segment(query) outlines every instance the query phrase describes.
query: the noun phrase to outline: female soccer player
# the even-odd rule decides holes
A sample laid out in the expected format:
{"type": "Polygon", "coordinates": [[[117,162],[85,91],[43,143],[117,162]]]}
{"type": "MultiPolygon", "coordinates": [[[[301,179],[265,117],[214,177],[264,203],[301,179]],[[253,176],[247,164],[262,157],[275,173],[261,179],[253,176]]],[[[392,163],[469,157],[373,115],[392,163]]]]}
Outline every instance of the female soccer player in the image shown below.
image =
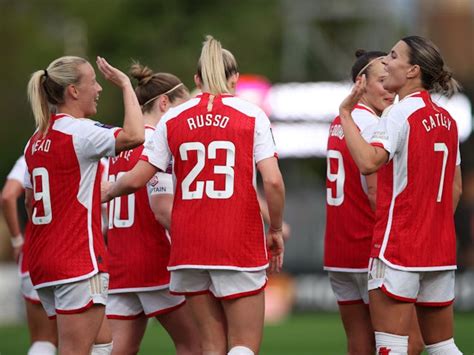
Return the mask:
{"type": "Polygon", "coordinates": [[[23,155],[16,162],[8,177],[1,194],[2,200],[2,210],[9,230],[12,236],[11,240],[14,252],[15,260],[19,261],[20,284],[21,292],[25,300],[25,306],[31,345],[28,351],[28,355],[56,355],[57,341],[56,319],[49,319],[32,284],[28,269],[27,259],[28,255],[27,247],[30,236],[30,227],[27,223],[23,234],[21,230],[18,213],[18,200],[24,193],[24,180],[26,168],[26,163],[23,155]]]}
{"type": "MultiPolygon", "coordinates": [[[[177,354],[200,354],[199,345],[199,338],[190,313],[186,306],[184,296],[170,295],[169,288],[170,273],[167,269],[170,250],[170,243],[165,229],[155,218],[159,220],[169,228],[169,217],[173,201],[173,186],[171,172],[159,172],[152,178],[147,187],[143,187],[133,194],[116,198],[109,203],[109,220],[108,243],[110,283],[106,311],[111,326],[114,346],[114,354],[137,354],[146,328],[148,318],[155,317],[169,333],[174,342],[177,354]]],[[[143,113],[146,139],[150,139],[157,124],[166,111],[189,99],[189,92],[182,82],[174,75],[166,73],[154,73],[148,68],[135,63],[129,74],[138,81],[135,91],[143,113]]],[[[124,151],[117,157],[109,158],[109,181],[114,181],[133,168],[139,159],[143,150],[143,146],[130,150],[124,151]]]]}
{"type": "Polygon", "coordinates": [[[153,136],[143,151],[147,161],[140,161],[135,168],[103,192],[103,199],[107,200],[144,186],[157,170],[165,171],[172,157],[174,160],[173,171],[176,178],[176,185],[171,224],[172,241],[169,268],[171,272],[171,292],[185,295],[198,326],[203,354],[219,354],[244,355],[258,353],[262,336],[264,313],[264,290],[269,257],[266,248],[270,250],[271,268],[280,269],[283,261],[282,215],[284,202],[284,185],[278,166],[269,120],[261,109],[230,94],[238,78],[236,61],[230,52],[223,49],[218,41],[209,35],[203,45],[195,81],[203,94],[167,112],[159,123],[153,136]],[[261,174],[270,217],[270,224],[266,242],[255,189],[255,163],[261,174]]]}
{"type": "Polygon", "coordinates": [[[458,85],[445,65],[439,51],[433,43],[421,37],[411,36],[401,39],[383,60],[388,75],[384,82],[384,88],[399,95],[400,101],[385,114],[375,129],[369,144],[360,135],[351,115],[353,109],[366,89],[366,77],[359,79],[353,90],[340,106],[340,115],[346,141],[351,154],[362,173],[369,174],[378,171],[377,213],[369,269],[369,289],[370,307],[378,354],[406,354],[412,304],[415,303],[420,327],[428,354],[461,354],[453,340],[454,271],[456,267],[456,241],[453,216],[461,191],[461,178],[458,136],[456,123],[447,111],[432,101],[429,91],[439,92],[450,95],[458,89],[458,85]]]}
{"type": "Polygon", "coordinates": [[[59,349],[60,354],[89,354],[95,338],[103,319],[107,293],[106,254],[101,229],[101,221],[99,159],[104,156],[111,156],[142,144],[144,139],[144,132],[141,110],[129,78],[123,73],[110,65],[102,58],[98,57],[97,65],[106,78],[122,90],[125,113],[123,129],[114,128],[85,118],[96,114],[99,95],[102,89],[96,80],[94,68],[84,58],[68,56],[56,59],[46,69],[34,72],[28,85],[28,95],[38,129],[27,144],[25,151],[28,176],[25,180],[27,208],[32,222],[29,261],[31,279],[49,317],[57,314],[59,349]]]}
{"type": "MultiPolygon", "coordinates": [[[[369,258],[375,215],[377,181],[376,173],[362,177],[346,146],[340,117],[336,117],[330,127],[327,149],[327,176],[326,223],[324,269],[328,271],[331,285],[336,297],[341,317],[348,341],[348,354],[367,354],[374,353],[375,343],[368,305],[367,275],[369,258]]],[[[358,50],[355,54],[357,58],[351,70],[351,77],[353,82],[362,75],[366,75],[367,79],[366,91],[352,112],[352,116],[362,137],[370,137],[370,128],[377,123],[384,109],[393,103],[394,95],[383,88],[383,81],[386,74],[381,60],[386,52],[358,50]]]]}

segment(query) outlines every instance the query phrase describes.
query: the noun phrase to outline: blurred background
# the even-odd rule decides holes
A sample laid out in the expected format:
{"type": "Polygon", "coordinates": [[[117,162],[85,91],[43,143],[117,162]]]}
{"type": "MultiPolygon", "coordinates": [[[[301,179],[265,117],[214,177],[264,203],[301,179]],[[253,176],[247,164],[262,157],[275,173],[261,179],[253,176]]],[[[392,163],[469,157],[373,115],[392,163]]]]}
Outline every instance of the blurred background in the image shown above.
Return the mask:
{"type": "MultiPolygon", "coordinates": [[[[278,322],[290,312],[336,311],[336,304],[326,276],[321,269],[325,223],[325,148],[329,123],[337,114],[339,104],[350,88],[349,74],[357,48],[388,51],[402,37],[415,34],[430,38],[439,46],[445,60],[465,89],[446,104],[460,127],[463,180],[463,196],[456,213],[459,271],[457,275],[456,307],[459,312],[473,312],[474,306],[474,157],[472,130],[472,104],[474,97],[474,0],[336,0],[242,0],[238,1],[210,0],[100,0],[0,0],[0,35],[2,46],[0,58],[0,111],[2,115],[0,129],[0,187],[34,129],[33,119],[26,97],[26,86],[32,71],[46,68],[53,59],[65,55],[85,56],[94,64],[96,55],[102,56],[115,66],[127,72],[132,60],[137,60],[155,70],[174,73],[191,89],[202,42],[206,34],[211,34],[236,55],[242,79],[237,93],[261,105],[269,115],[272,123],[287,191],[286,220],[291,226],[291,237],[287,242],[285,273],[270,284],[268,303],[269,321],[278,322]]],[[[22,304],[6,226],[0,216],[0,335],[3,324],[22,323],[22,304]]],[[[103,87],[96,119],[105,123],[120,125],[123,117],[120,91],[102,79],[98,72],[98,79],[103,87]]],[[[474,318],[469,318],[470,330],[474,329],[474,318]]],[[[470,338],[470,351],[474,348],[470,338]]]]}

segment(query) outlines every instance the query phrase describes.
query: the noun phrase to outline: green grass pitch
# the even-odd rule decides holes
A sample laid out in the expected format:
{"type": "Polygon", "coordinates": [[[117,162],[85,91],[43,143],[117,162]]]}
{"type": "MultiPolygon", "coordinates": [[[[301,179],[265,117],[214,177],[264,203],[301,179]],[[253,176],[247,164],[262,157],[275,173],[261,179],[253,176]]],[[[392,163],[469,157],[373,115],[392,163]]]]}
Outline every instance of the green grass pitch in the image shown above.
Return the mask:
{"type": "MultiPolygon", "coordinates": [[[[270,325],[265,328],[264,338],[260,354],[279,355],[345,355],[345,341],[344,332],[338,314],[332,313],[310,313],[306,314],[295,314],[279,325],[270,325]]],[[[0,355],[23,355],[27,352],[29,340],[26,326],[12,326],[10,327],[0,327],[0,355]]],[[[152,321],[148,328],[142,344],[140,355],[147,355],[174,354],[173,347],[168,336],[157,322],[152,321]]],[[[456,313],[455,318],[455,336],[457,344],[463,353],[467,355],[474,354],[474,313],[456,313]]]]}

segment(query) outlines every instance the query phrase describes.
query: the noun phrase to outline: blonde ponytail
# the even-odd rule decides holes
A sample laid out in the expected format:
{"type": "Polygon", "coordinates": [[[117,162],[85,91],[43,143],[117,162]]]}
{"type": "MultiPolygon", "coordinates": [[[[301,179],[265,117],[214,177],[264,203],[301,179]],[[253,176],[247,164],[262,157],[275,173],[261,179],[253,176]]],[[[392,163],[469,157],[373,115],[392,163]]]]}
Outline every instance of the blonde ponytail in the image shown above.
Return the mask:
{"type": "Polygon", "coordinates": [[[46,132],[49,125],[50,115],[50,111],[47,96],[43,88],[43,83],[45,79],[45,70],[41,70],[33,73],[28,84],[27,92],[28,98],[30,103],[37,127],[40,132],[46,132]]]}
{"type": "Polygon", "coordinates": [[[235,59],[229,51],[223,49],[219,41],[208,35],[203,43],[203,46],[198,64],[198,74],[202,81],[203,86],[203,90],[215,95],[223,93],[229,93],[230,91],[227,85],[227,81],[231,75],[237,73],[237,67],[235,59]]]}

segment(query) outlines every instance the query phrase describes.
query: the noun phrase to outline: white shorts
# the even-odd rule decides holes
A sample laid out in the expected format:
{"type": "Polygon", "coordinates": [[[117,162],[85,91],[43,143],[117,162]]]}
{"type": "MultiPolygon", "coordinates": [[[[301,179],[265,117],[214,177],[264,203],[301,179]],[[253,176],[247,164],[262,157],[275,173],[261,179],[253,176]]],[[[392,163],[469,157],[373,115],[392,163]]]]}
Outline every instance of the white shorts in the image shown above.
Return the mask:
{"type": "Polygon", "coordinates": [[[171,295],[168,288],[165,289],[141,292],[129,292],[125,293],[109,294],[107,299],[106,312],[107,318],[111,319],[130,320],[136,319],[141,317],[144,315],[149,318],[168,313],[182,306],[185,302],[185,298],[182,296],[171,295]]]}
{"type": "Polygon", "coordinates": [[[370,259],[369,268],[369,275],[368,286],[369,290],[380,288],[384,293],[390,297],[401,301],[415,303],[421,306],[446,306],[451,304],[454,300],[454,294],[455,274],[454,270],[440,271],[435,271],[413,272],[399,270],[392,268],[379,259],[370,259]]]}
{"type": "Polygon", "coordinates": [[[41,304],[41,302],[37,292],[34,288],[30,277],[28,273],[27,275],[23,276],[21,276],[20,283],[20,289],[23,296],[25,300],[31,303],[36,304],[41,304]]]}
{"type": "Polygon", "coordinates": [[[248,272],[246,271],[222,270],[192,269],[171,270],[170,290],[172,294],[185,295],[193,295],[210,293],[215,297],[219,299],[231,299],[243,297],[260,293],[265,288],[267,281],[266,270],[248,272]]]}
{"type": "Polygon", "coordinates": [[[71,314],[82,313],[95,304],[99,304],[106,305],[108,288],[109,275],[106,273],[99,273],[86,280],[41,288],[37,289],[39,297],[48,317],[53,318],[58,314],[71,314]]]}
{"type": "Polygon", "coordinates": [[[368,297],[367,272],[359,272],[355,273],[347,272],[337,272],[332,271],[328,272],[330,283],[339,305],[365,304],[369,303],[368,297]]]}

